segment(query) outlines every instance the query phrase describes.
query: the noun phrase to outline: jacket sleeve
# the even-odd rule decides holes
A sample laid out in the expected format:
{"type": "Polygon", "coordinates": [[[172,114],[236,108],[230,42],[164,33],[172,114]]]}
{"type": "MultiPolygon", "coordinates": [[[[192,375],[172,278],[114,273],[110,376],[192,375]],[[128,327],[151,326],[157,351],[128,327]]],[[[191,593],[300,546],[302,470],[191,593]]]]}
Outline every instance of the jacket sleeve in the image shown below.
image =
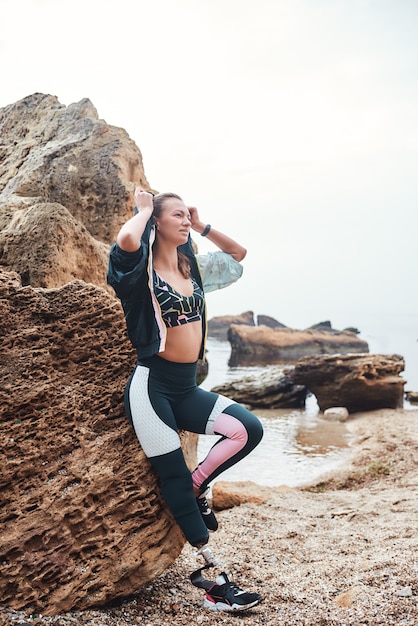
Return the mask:
{"type": "Polygon", "coordinates": [[[110,249],[107,277],[108,284],[112,286],[119,298],[123,300],[130,300],[138,297],[138,291],[142,288],[147,277],[147,256],[143,245],[136,251],[132,252],[127,252],[121,249],[115,242],[110,249]]]}
{"type": "Polygon", "coordinates": [[[202,255],[196,255],[197,260],[202,278],[203,288],[205,292],[214,291],[228,286],[234,283],[242,276],[243,270],[243,266],[228,253],[221,251],[217,251],[202,255]]]}

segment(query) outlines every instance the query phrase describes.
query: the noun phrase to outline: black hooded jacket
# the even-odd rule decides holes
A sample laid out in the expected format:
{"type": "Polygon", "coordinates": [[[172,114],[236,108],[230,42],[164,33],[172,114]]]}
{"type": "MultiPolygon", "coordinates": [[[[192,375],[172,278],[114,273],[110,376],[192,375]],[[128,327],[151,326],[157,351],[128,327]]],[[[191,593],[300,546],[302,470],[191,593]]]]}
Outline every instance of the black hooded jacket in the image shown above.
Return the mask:
{"type": "MultiPolygon", "coordinates": [[[[108,284],[112,286],[121,301],[125,316],[128,335],[137,352],[138,358],[146,358],[164,350],[166,335],[166,329],[158,302],[153,292],[152,265],[152,247],[155,237],[155,226],[152,218],[149,219],[142,235],[140,248],[133,252],[127,252],[121,249],[117,243],[113,244],[110,251],[107,279],[108,284]]],[[[240,263],[227,253],[220,251],[210,252],[206,255],[195,255],[190,234],[188,240],[177,249],[187,256],[190,262],[191,274],[202,289],[206,292],[225,287],[236,281],[242,275],[243,269],[240,263]]],[[[204,358],[207,329],[206,305],[202,314],[202,342],[199,358],[204,358]]]]}

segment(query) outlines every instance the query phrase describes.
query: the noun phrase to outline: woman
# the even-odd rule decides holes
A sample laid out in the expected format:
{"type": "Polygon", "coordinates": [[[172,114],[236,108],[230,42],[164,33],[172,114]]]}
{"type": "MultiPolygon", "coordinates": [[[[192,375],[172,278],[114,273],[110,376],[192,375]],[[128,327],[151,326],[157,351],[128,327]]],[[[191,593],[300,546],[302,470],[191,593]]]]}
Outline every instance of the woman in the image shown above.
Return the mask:
{"type": "MultiPolygon", "coordinates": [[[[155,196],[137,187],[135,193],[135,214],[122,227],[110,252],[108,281],[122,302],[129,336],[137,351],[138,362],[125,390],[125,404],[128,416],[144,452],[159,475],[163,496],[189,543],[202,550],[209,540],[208,530],[215,531],[218,525],[205,497],[210,482],[253,450],[262,438],[262,427],[258,419],[242,406],[220,395],[204,390],[196,386],[196,368],[198,359],[204,358],[206,329],[205,292],[226,286],[236,281],[242,274],[241,262],[247,251],[232,239],[202,222],[195,207],[187,207],[177,194],[160,194],[155,196]],[[187,467],[180,444],[178,430],[221,436],[192,474],[187,467]],[[220,250],[206,255],[195,255],[190,236],[191,229],[212,241],[220,250]]],[[[225,574],[207,594],[206,603],[210,608],[233,610],[247,608],[257,603],[262,596],[245,593],[229,582],[225,574]]]]}

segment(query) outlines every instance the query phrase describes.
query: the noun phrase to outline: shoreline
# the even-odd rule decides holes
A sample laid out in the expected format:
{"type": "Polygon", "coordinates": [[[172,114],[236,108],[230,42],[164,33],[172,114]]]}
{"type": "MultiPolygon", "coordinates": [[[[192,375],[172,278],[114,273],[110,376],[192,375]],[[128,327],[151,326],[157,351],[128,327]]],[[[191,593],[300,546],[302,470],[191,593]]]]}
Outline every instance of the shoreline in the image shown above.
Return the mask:
{"type": "MultiPolygon", "coordinates": [[[[284,625],[403,624],[418,624],[418,538],[418,411],[386,409],[352,415],[345,425],[353,435],[352,453],[343,466],[307,486],[287,489],[267,487],[272,498],[265,504],[246,504],[216,513],[221,527],[211,538],[209,545],[233,581],[245,589],[263,593],[264,602],[243,614],[213,613],[202,608],[204,592],[192,586],[188,577],[199,565],[190,546],[186,545],[178,559],[163,575],[146,585],[133,597],[105,608],[68,613],[52,617],[37,616],[34,620],[22,611],[13,611],[0,604],[0,624],[82,624],[93,626],[140,624],[144,626],[162,626],[206,624],[227,624],[233,618],[250,626],[261,624],[284,625]]],[[[215,578],[221,570],[207,570],[206,577],[215,578]]]]}

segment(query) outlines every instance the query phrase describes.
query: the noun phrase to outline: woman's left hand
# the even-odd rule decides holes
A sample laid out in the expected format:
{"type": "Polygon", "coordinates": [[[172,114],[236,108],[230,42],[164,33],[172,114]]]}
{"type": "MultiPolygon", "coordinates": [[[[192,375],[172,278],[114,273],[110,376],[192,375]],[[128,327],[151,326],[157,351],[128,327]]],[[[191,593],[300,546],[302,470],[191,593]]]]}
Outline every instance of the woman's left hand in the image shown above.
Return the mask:
{"type": "MultiPolygon", "coordinates": [[[[228,236],[208,225],[209,228],[206,232],[211,242],[224,252],[230,254],[233,258],[239,262],[245,258],[247,251],[243,246],[228,236]]],[[[197,208],[188,206],[188,208],[190,215],[191,228],[200,234],[204,232],[207,227],[205,223],[200,220],[197,208]]]]}
{"type": "Polygon", "coordinates": [[[205,229],[205,224],[200,220],[197,208],[189,206],[188,209],[190,213],[191,225],[192,229],[200,233],[205,229]]]}

